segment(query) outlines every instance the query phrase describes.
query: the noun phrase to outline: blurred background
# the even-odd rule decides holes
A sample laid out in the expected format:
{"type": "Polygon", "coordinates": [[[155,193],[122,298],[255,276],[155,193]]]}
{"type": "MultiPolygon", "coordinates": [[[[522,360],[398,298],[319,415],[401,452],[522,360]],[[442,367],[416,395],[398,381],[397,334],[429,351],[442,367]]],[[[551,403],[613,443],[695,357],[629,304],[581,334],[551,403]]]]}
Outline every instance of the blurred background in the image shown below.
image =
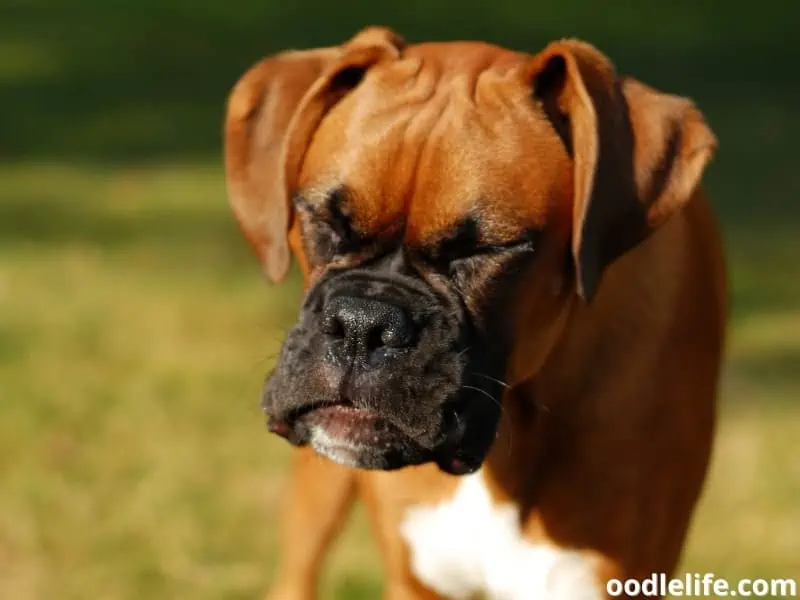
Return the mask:
{"type": "MultiPolygon", "coordinates": [[[[731,272],[733,312],[718,439],[711,477],[691,534],[682,569],[736,578],[800,576],[800,100],[800,3],[768,0],[741,5],[723,0],[620,3],[585,0],[338,1],[278,0],[24,2],[5,0],[0,8],[0,599],[254,599],[267,588],[275,556],[274,529],[289,453],[287,445],[267,435],[258,406],[261,383],[300,298],[297,274],[282,288],[267,286],[236,229],[226,203],[221,158],[221,120],[227,91],[250,63],[281,48],[336,44],[367,24],[388,24],[410,40],[478,38],[534,52],[556,37],[579,35],[610,54],[619,69],[662,89],[694,98],[718,136],[721,146],[706,178],[724,228],[731,272]]],[[[324,598],[376,598],[382,582],[378,560],[360,510],[325,569],[324,598]]]]}

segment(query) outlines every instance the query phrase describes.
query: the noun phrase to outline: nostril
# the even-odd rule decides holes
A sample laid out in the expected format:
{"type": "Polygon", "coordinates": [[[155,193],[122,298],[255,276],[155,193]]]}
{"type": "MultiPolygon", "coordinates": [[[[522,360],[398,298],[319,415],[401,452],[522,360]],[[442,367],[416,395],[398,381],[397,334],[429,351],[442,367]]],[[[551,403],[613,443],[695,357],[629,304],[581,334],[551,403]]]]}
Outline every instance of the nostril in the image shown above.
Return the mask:
{"type": "Polygon", "coordinates": [[[386,330],[381,330],[381,328],[373,328],[369,333],[367,337],[366,343],[367,349],[370,352],[389,344],[385,343],[386,330]]]}
{"type": "Polygon", "coordinates": [[[399,348],[410,344],[411,338],[410,329],[403,318],[400,323],[394,323],[389,326],[384,328],[380,333],[380,345],[392,348],[399,348]]]}
{"type": "Polygon", "coordinates": [[[334,337],[343,338],[345,335],[345,329],[343,324],[337,316],[333,315],[328,315],[323,319],[322,328],[323,332],[328,335],[334,337]]]}

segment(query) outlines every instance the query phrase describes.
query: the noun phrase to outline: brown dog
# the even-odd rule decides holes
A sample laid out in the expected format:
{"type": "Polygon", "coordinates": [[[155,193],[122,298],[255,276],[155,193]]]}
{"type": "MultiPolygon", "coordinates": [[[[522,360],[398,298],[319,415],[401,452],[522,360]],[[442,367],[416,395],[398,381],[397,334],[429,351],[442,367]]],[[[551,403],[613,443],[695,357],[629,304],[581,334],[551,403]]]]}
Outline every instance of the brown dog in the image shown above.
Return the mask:
{"type": "Polygon", "coordinates": [[[256,64],[238,83],[231,94],[226,121],[226,165],[231,204],[270,281],[283,279],[293,251],[304,273],[308,293],[264,392],[271,430],[301,446],[282,521],[281,562],[272,597],[293,600],[314,596],[319,563],[355,495],[366,501],[387,568],[386,598],[486,597],[509,599],[603,598],[608,578],[640,578],[674,571],[709,461],[726,312],[724,266],[717,231],[699,182],[717,142],[692,102],[617,76],[609,60],[589,44],[571,40],[555,42],[534,56],[480,43],[433,43],[407,46],[389,30],[371,27],[340,47],[283,53],[256,64]]]}

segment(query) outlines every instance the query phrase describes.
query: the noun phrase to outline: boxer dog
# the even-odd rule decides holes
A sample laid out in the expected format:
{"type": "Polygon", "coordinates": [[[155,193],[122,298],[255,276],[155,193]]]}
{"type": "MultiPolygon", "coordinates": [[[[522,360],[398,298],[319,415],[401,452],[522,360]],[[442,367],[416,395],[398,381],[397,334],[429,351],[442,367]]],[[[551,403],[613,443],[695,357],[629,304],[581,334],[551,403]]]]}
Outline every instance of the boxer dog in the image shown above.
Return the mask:
{"type": "Polygon", "coordinates": [[[724,264],[715,222],[699,182],[717,141],[693,103],[617,74],[610,60],[589,44],[575,40],[556,41],[534,56],[478,42],[408,44],[388,29],[372,27],[338,47],[286,52],[261,61],[243,76],[230,94],[225,125],[225,160],[230,202],[244,234],[273,282],[283,280],[294,254],[302,270],[306,288],[297,323],[289,333],[262,396],[270,430],[299,447],[281,526],[280,566],[270,597],[285,600],[313,598],[321,559],[356,496],[365,501],[386,568],[386,598],[594,599],[606,596],[606,581],[674,572],[709,462],[726,313],[724,264]]]}

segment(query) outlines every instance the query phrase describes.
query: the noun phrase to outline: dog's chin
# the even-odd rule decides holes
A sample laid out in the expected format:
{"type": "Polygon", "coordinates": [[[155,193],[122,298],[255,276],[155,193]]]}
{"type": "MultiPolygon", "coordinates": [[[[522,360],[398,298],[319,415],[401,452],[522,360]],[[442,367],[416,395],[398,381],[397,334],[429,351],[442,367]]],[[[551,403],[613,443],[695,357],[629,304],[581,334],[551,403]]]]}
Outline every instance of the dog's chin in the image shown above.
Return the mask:
{"type": "Polygon", "coordinates": [[[320,407],[308,412],[298,419],[298,425],[307,431],[307,442],[318,454],[342,465],[364,469],[394,470],[409,465],[422,463],[427,460],[426,451],[419,445],[384,418],[371,411],[343,404],[320,407]]]}
{"type": "Polygon", "coordinates": [[[445,472],[456,475],[471,473],[480,467],[483,456],[473,456],[462,451],[452,434],[445,437],[432,448],[424,447],[388,420],[371,411],[353,406],[347,403],[321,405],[315,408],[307,407],[298,411],[289,419],[280,420],[270,419],[269,429],[296,445],[310,445],[316,453],[339,464],[350,467],[375,470],[393,470],[434,461],[445,472]]]}

